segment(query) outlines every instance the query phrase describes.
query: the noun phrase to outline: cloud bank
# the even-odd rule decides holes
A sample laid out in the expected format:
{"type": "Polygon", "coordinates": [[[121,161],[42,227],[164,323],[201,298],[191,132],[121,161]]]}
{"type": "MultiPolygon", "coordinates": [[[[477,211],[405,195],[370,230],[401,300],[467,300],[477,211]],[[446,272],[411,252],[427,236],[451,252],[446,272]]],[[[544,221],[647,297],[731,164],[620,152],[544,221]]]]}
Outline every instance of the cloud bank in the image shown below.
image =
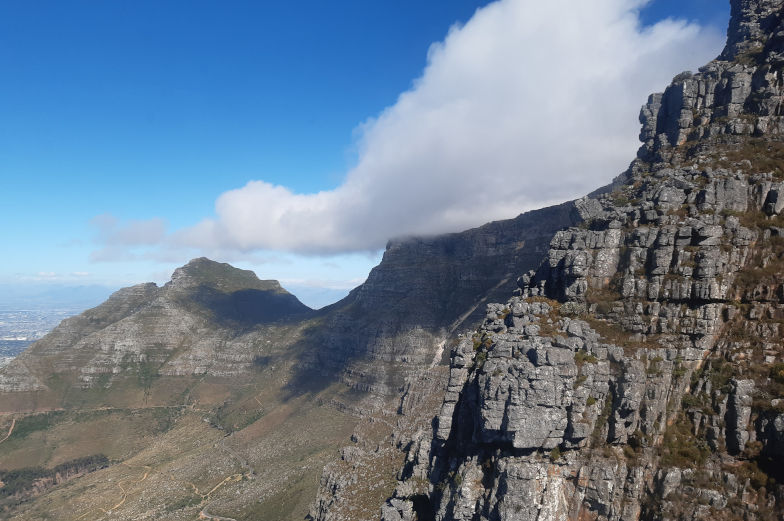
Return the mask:
{"type": "Polygon", "coordinates": [[[662,90],[676,73],[706,63],[720,51],[724,37],[717,31],[670,19],[651,27],[642,27],[637,14],[643,0],[548,0],[501,0],[477,11],[465,25],[452,27],[444,41],[430,46],[423,75],[391,106],[359,127],[357,162],[336,189],[303,195],[258,179],[218,197],[215,217],[176,233],[171,239],[178,245],[207,250],[277,250],[311,255],[378,250],[392,237],[456,231],[583,195],[609,182],[629,165],[639,145],[637,113],[650,92],[662,90]]]}

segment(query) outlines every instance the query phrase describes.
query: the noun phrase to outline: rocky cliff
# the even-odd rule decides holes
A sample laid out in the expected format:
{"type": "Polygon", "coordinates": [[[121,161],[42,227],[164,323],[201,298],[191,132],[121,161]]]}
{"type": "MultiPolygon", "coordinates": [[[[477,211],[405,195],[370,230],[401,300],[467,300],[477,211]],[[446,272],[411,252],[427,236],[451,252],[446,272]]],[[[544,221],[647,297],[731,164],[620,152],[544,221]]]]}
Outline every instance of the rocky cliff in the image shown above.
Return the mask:
{"type": "Polygon", "coordinates": [[[784,3],[780,0],[733,0],[727,47],[719,58],[696,73],[680,73],[663,94],[652,95],[641,114],[643,147],[613,192],[581,201],[587,217],[583,224],[556,233],[540,266],[518,278],[519,290],[503,304],[489,304],[483,326],[452,349],[448,389],[433,427],[399,441],[407,453],[395,492],[382,509],[384,521],[423,519],[453,520],[672,519],[781,519],[784,508],[784,246],[784,123],[781,106],[784,83],[784,3]]]}
{"type": "Polygon", "coordinates": [[[338,371],[342,380],[355,388],[387,396],[394,395],[412,373],[440,362],[446,344],[455,331],[475,328],[482,320],[484,303],[513,291],[517,273],[533,268],[538,264],[555,232],[582,220],[580,207],[571,202],[526,213],[513,219],[495,222],[464,232],[431,237],[408,238],[389,242],[380,264],[372,270],[366,282],[354,290],[346,298],[324,310],[324,326],[316,330],[312,340],[320,367],[338,371]]]}
{"type": "MultiPolygon", "coordinates": [[[[132,376],[145,386],[153,375],[180,381],[198,376],[201,396],[192,400],[190,382],[177,387],[176,401],[163,405],[183,415],[162,427],[139,461],[113,466],[87,482],[89,492],[60,489],[56,507],[39,500],[18,518],[40,519],[39,513],[66,512],[77,496],[86,516],[120,504],[124,518],[190,519],[207,511],[253,519],[293,518],[303,498],[316,489],[314,472],[357,423],[351,442],[324,471],[311,517],[318,520],[509,519],[782,519],[784,444],[784,217],[784,125],[781,106],[784,83],[784,0],[734,0],[727,47],[718,59],[695,73],[680,73],[664,93],[652,96],[641,112],[643,146],[632,166],[609,187],[580,200],[454,235],[391,241],[380,265],[345,300],[314,314],[272,282],[201,258],[179,269],[166,286],[142,285],[120,291],[105,304],[65,322],[0,373],[3,407],[21,411],[8,397],[76,389],[84,395],[132,376]],[[114,483],[135,487],[132,497],[114,498],[114,483]],[[313,380],[314,368],[330,378],[313,380]],[[334,385],[334,374],[352,388],[334,385]]],[[[3,455],[33,455],[33,437],[22,439],[11,422],[3,455]]],[[[89,415],[109,414],[102,401],[89,415]]],[[[56,424],[61,431],[76,428],[71,420],[56,424]]],[[[124,461],[133,451],[125,447],[115,455],[124,461]]],[[[135,416],[113,406],[117,419],[135,416]]]]}
{"type": "Polygon", "coordinates": [[[302,519],[317,491],[320,472],[359,421],[370,430],[362,438],[367,454],[356,452],[358,460],[377,463],[378,481],[368,489],[375,499],[367,502],[373,513],[392,489],[390,478],[399,463],[399,450],[390,445],[382,428],[395,422],[402,388],[408,390],[405,408],[427,423],[439,402],[421,399],[423,386],[430,388],[429,396],[439,398],[446,367],[447,342],[458,329],[477,327],[483,316],[483,303],[515,288],[515,273],[536,267],[555,231],[582,220],[580,206],[568,203],[460,233],[437,237],[392,240],[382,262],[349,297],[325,310],[311,312],[273,281],[260,281],[254,274],[200,258],[175,271],[167,285],[144,284],[121,290],[99,307],[67,320],[0,372],[0,427],[10,435],[0,446],[2,469],[9,472],[41,473],[73,458],[106,455],[116,464],[49,490],[22,504],[7,506],[15,519],[95,516],[115,504],[121,518],[192,519],[207,512],[237,519],[302,519]],[[135,469],[146,469],[130,482],[127,473],[135,469]],[[375,442],[383,442],[383,450],[375,451],[375,442]]]}

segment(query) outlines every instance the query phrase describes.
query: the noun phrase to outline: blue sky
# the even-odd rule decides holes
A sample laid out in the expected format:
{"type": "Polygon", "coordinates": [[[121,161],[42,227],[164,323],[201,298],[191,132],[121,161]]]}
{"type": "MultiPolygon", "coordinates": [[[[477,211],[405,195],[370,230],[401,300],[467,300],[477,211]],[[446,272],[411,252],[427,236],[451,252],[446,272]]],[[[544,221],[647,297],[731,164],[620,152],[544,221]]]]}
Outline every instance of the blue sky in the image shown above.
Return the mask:
{"type": "MultiPolygon", "coordinates": [[[[515,158],[480,162],[458,173],[465,159],[442,152],[440,143],[483,143],[473,135],[449,134],[396,162],[418,144],[403,139],[428,126],[436,114],[454,113],[437,100],[477,97],[465,121],[435,120],[432,129],[487,126],[524,139],[527,126],[492,120],[494,107],[484,108],[482,100],[509,94],[485,91],[481,82],[462,92],[449,89],[479,75],[507,79],[508,69],[536,67],[537,49],[520,50],[513,38],[491,42],[497,63],[471,55],[497,34],[517,28],[502,21],[513,12],[540,25],[560,23],[545,9],[525,0],[502,0],[474,17],[475,10],[492,2],[461,0],[426,2],[408,0],[261,2],[169,1],[69,2],[0,1],[0,178],[4,192],[0,212],[3,223],[0,283],[48,283],[125,285],[148,280],[164,282],[173,268],[202,253],[255,270],[263,278],[279,278],[310,304],[321,305],[359,283],[378,260],[383,243],[390,235],[453,231],[583,193],[597,181],[574,182],[574,192],[514,195],[493,205],[499,191],[477,196],[482,211],[466,206],[465,197],[478,191],[470,172],[492,172],[499,180],[514,173],[515,158]],[[418,198],[396,197],[399,186],[422,195],[418,198]],[[454,23],[465,24],[464,29],[447,34],[454,23]]],[[[595,69],[621,62],[618,70],[634,76],[634,57],[653,55],[657,73],[623,89],[632,98],[617,117],[636,128],[636,112],[649,89],[661,89],[683,64],[695,67],[718,52],[730,6],[715,0],[656,0],[640,10],[639,25],[609,28],[639,47],[638,54],[604,56],[595,69]],[[684,19],[694,25],[662,24],[653,36],[645,31],[666,18],[684,19]],[[669,40],[695,53],[660,51],[669,40]]],[[[614,23],[619,15],[637,14],[632,0],[603,0],[604,18],[574,10],[587,24],[614,23]]],[[[611,180],[633,156],[634,142],[612,147],[623,152],[595,166],[611,180]]],[[[608,122],[607,144],[629,130],[608,122]]],[[[507,80],[528,83],[522,75],[507,80]]]]}

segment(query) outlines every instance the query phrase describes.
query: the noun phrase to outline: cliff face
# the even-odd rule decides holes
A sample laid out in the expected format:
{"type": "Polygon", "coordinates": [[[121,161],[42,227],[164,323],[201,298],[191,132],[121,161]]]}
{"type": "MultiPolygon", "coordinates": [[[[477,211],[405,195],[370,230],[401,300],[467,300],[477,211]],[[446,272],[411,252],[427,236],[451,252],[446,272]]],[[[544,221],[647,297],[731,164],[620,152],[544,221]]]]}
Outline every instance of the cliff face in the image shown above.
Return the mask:
{"type": "Polygon", "coordinates": [[[455,330],[474,328],[480,323],[485,302],[509,293],[515,286],[516,273],[536,267],[556,231],[581,221],[579,204],[565,204],[526,213],[514,219],[495,222],[464,232],[427,238],[413,238],[389,242],[381,264],[372,270],[366,282],[341,301],[326,309],[324,326],[316,331],[313,338],[320,366],[337,370],[344,382],[356,388],[386,395],[396,394],[406,377],[419,370],[440,362],[447,341],[455,330]]]}
{"type": "Polygon", "coordinates": [[[587,217],[583,225],[556,233],[539,268],[520,277],[517,294],[502,304],[489,304],[483,326],[452,349],[448,388],[432,431],[411,436],[395,493],[381,510],[384,521],[420,519],[457,520],[493,519],[536,520],[589,519],[781,519],[784,506],[784,249],[784,125],[781,107],[784,84],[784,1],[733,0],[727,49],[697,74],[680,74],[663,94],[653,95],[641,112],[643,148],[614,191],[582,202],[587,217]]]}

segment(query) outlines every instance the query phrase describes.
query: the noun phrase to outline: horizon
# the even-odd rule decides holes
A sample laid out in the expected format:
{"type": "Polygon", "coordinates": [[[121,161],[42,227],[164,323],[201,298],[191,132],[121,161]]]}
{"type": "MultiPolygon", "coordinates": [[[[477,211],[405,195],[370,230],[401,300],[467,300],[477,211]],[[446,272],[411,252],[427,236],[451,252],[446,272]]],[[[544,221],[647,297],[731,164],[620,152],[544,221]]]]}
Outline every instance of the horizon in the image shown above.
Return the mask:
{"type": "Polygon", "coordinates": [[[10,195],[0,211],[7,222],[21,224],[6,230],[7,252],[0,271],[0,284],[25,288],[98,286],[111,289],[144,282],[165,283],[174,269],[201,255],[255,272],[260,279],[274,279],[312,308],[336,301],[361,283],[380,259],[385,241],[401,236],[455,232],[580,196],[612,180],[634,157],[638,111],[648,93],[659,91],[683,68],[697,68],[720,52],[730,8],[722,2],[605,0],[591,9],[573,6],[575,20],[564,34],[575,34],[575,41],[536,32],[528,22],[551,16],[554,8],[520,0],[460,1],[439,5],[349,2],[262,7],[248,2],[223,10],[205,2],[120,5],[10,3],[0,7],[4,46],[0,59],[10,79],[2,86],[4,179],[10,195]],[[535,106],[553,98],[523,72],[552,75],[555,82],[580,81],[588,100],[565,98],[563,105],[534,115],[535,106]],[[595,60],[566,77],[558,77],[558,60],[586,58],[567,54],[585,46],[595,60]],[[558,138],[558,147],[545,147],[542,161],[520,172],[525,146],[538,148],[558,138]],[[542,55],[521,52],[519,46],[539,41],[542,55]],[[563,126],[560,109],[583,116],[563,126]],[[599,37],[604,33],[629,45],[606,45],[599,37]],[[592,122],[598,126],[596,142],[584,139],[592,122]],[[475,44],[497,34],[489,52],[475,44]],[[561,164],[560,146],[574,153],[561,164]],[[480,158],[466,165],[461,150],[480,158]],[[639,56],[649,59],[641,73],[639,56]],[[520,120],[533,114],[534,125],[520,120]],[[607,75],[596,79],[593,67],[607,75]]]}

